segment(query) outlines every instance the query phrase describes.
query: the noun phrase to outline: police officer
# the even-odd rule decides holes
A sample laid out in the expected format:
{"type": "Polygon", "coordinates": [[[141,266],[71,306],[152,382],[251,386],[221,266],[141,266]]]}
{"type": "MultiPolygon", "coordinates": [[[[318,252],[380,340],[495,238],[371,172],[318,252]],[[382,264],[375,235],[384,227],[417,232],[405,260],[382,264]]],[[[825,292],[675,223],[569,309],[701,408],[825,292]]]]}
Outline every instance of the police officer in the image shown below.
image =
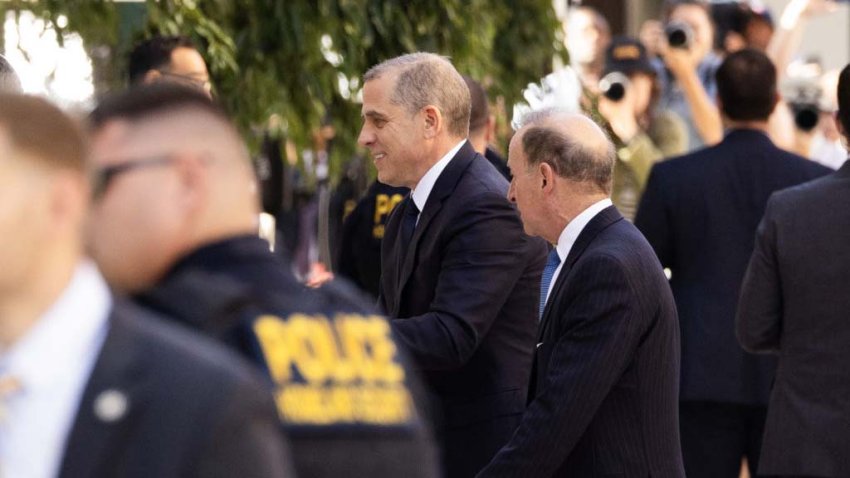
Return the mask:
{"type": "Polygon", "coordinates": [[[273,383],[278,413],[291,442],[296,469],[300,476],[436,476],[434,452],[414,402],[410,375],[397,351],[386,320],[373,314],[351,287],[336,282],[316,291],[304,288],[256,234],[259,203],[248,154],[236,130],[204,94],[178,85],[161,83],[136,88],[102,102],[91,115],[92,142],[97,188],[90,230],[90,250],[110,284],[116,289],[133,295],[141,305],[176,316],[185,324],[224,341],[261,365],[273,383]]]}
{"type": "Polygon", "coordinates": [[[405,187],[395,187],[383,184],[376,180],[370,186],[365,195],[345,219],[343,224],[336,263],[338,275],[349,280],[373,297],[377,297],[381,270],[381,255],[380,250],[386,222],[395,206],[408,194],[409,189],[405,187]]]}

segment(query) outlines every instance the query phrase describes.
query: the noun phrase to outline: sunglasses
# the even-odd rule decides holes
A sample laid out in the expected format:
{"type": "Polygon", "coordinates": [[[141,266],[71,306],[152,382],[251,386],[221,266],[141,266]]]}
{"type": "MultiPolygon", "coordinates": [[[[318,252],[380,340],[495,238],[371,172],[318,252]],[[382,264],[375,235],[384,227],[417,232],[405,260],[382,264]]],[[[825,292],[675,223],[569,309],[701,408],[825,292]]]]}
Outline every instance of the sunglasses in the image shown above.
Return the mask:
{"type": "Polygon", "coordinates": [[[175,157],[171,155],[159,155],[146,158],[141,158],[128,160],[109,166],[104,167],[95,171],[93,182],[93,196],[96,200],[102,198],[108,189],[111,182],[117,177],[122,174],[141,169],[169,165],[175,161],[175,157]]]}

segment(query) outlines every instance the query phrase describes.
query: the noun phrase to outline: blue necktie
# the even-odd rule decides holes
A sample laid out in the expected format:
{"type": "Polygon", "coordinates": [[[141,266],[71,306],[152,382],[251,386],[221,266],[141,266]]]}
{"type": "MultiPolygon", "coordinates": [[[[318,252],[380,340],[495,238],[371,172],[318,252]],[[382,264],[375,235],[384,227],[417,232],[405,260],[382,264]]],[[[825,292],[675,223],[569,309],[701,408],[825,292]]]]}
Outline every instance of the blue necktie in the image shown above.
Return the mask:
{"type": "Polygon", "coordinates": [[[546,305],[547,293],[550,287],[553,276],[561,261],[557,253],[557,248],[553,248],[548,255],[547,261],[542,274],[540,292],[539,315],[539,320],[542,320],[542,316],[546,305]]]}

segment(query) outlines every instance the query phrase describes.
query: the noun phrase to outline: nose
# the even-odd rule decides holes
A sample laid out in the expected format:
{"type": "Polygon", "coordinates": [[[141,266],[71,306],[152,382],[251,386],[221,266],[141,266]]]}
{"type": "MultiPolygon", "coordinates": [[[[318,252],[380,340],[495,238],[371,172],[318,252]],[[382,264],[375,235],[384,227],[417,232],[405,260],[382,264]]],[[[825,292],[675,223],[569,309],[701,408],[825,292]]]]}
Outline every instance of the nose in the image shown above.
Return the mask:
{"type": "Polygon", "coordinates": [[[507,199],[512,203],[516,203],[516,198],[515,191],[514,180],[512,179],[509,185],[509,188],[507,194],[507,199]]]}
{"type": "Polygon", "coordinates": [[[364,124],[361,129],[360,133],[357,140],[359,145],[366,147],[370,146],[374,141],[374,135],[368,126],[368,125],[364,124]]]}

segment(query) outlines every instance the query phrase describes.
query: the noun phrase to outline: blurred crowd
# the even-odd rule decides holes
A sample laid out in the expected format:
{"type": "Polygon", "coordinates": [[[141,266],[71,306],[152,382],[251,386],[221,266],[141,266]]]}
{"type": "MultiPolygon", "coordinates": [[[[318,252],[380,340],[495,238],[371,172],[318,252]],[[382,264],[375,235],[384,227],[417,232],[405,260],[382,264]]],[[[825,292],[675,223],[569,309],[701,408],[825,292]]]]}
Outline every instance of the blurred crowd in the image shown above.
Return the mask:
{"type": "Polygon", "coordinates": [[[800,56],[808,19],[847,9],[836,0],[790,0],[780,13],[753,1],[715,2],[667,1],[659,18],[644,21],[637,36],[615,35],[603,13],[589,6],[569,5],[561,14],[569,62],[526,89],[505,151],[497,129],[501,112],[484,87],[494,79],[463,76],[445,56],[418,52],[383,61],[363,74],[361,145],[370,157],[357,158],[332,192],[327,172],[327,146],[333,132],[318,128],[308,163],[318,170],[316,192],[298,190],[298,173],[281,155],[290,145],[269,135],[255,157],[221,106],[201,51],[185,36],[156,36],[136,43],[128,58],[128,88],[103,97],[85,118],[73,117],[44,99],[24,94],[14,70],[0,55],[0,373],[0,477],[285,476],[523,477],[536,476],[842,477],[850,475],[850,370],[847,366],[850,210],[841,206],[850,198],[850,66],[826,70],[817,56],[800,56]],[[376,180],[362,174],[366,160],[375,164],[376,180]]]}

